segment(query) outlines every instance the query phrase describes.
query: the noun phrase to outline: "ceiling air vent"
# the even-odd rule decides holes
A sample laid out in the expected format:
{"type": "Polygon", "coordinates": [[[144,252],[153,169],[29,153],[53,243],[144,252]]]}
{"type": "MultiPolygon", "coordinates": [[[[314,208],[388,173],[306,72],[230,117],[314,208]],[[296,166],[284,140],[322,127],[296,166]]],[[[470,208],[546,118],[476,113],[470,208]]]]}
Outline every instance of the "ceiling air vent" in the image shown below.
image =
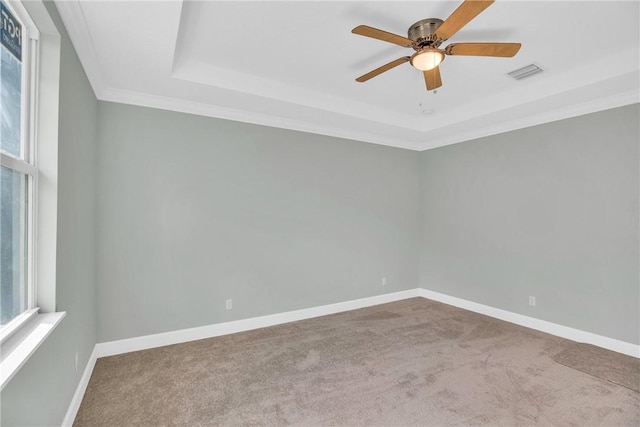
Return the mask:
{"type": "Polygon", "coordinates": [[[534,64],[531,64],[526,66],[508,73],[508,75],[512,77],[517,80],[519,80],[533,75],[539,73],[544,70],[534,64]]]}

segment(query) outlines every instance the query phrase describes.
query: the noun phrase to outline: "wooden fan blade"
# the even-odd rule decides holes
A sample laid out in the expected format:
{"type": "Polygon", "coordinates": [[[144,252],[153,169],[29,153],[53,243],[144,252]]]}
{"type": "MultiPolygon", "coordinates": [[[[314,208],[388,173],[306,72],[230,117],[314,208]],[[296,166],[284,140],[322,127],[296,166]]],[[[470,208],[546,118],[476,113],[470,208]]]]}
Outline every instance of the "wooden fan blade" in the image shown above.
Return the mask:
{"type": "Polygon", "coordinates": [[[439,67],[432,68],[434,69],[423,71],[423,72],[427,90],[433,90],[441,86],[442,86],[441,76],[440,74],[439,67]]]}
{"type": "Polygon", "coordinates": [[[411,57],[407,56],[408,57],[403,57],[390,62],[364,75],[357,78],[356,81],[359,82],[364,82],[372,78],[397,66],[409,61],[411,57]]]}
{"type": "Polygon", "coordinates": [[[448,45],[445,50],[446,54],[451,55],[480,56],[503,57],[512,57],[516,55],[521,47],[521,43],[459,43],[448,45]]]}
{"type": "Polygon", "coordinates": [[[365,25],[361,25],[354,28],[351,32],[355,34],[364,36],[384,41],[405,47],[412,47],[414,42],[408,38],[404,37],[365,25]]]}
{"type": "Polygon", "coordinates": [[[443,23],[437,30],[436,33],[437,38],[442,41],[449,39],[451,37],[469,22],[493,3],[493,0],[465,0],[443,23]]]}

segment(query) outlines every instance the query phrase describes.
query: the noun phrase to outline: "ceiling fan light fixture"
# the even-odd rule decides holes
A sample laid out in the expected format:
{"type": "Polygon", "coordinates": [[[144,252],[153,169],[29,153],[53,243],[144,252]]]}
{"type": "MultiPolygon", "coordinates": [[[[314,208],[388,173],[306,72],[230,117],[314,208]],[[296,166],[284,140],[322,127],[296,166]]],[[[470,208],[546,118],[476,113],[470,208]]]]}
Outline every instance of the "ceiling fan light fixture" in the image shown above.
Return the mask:
{"type": "Polygon", "coordinates": [[[410,61],[412,66],[413,66],[419,70],[424,71],[431,70],[437,67],[444,59],[444,54],[441,50],[433,48],[426,48],[417,52],[412,56],[410,61]]]}
{"type": "Polygon", "coordinates": [[[404,63],[409,62],[415,68],[423,72],[426,89],[431,92],[443,85],[442,81],[439,66],[445,59],[445,55],[450,56],[502,57],[506,58],[515,56],[521,48],[521,43],[510,43],[474,42],[449,44],[444,49],[440,49],[441,44],[449,39],[494,2],[494,0],[464,0],[460,6],[444,21],[437,18],[429,18],[418,21],[409,28],[406,37],[365,25],[360,25],[352,29],[352,33],[394,44],[406,48],[410,48],[417,51],[410,56],[404,56],[379,67],[355,79],[358,82],[365,82],[404,63]]]}

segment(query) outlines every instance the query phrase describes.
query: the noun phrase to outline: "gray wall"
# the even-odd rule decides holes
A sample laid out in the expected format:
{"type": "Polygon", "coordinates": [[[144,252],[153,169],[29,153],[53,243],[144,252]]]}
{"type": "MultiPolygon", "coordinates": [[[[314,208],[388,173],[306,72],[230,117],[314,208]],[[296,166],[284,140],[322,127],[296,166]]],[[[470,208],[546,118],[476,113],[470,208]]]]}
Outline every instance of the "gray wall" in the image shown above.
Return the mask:
{"type": "Polygon", "coordinates": [[[422,153],[422,205],[423,213],[420,287],[633,343],[640,344],[639,217],[639,109],[638,104],[533,127],[428,151],[422,153]],[[537,296],[537,307],[528,307],[529,295],[537,296]]]}
{"type": "Polygon", "coordinates": [[[419,237],[416,233],[420,222],[419,155],[410,151],[309,134],[152,109],[99,102],[98,218],[98,342],[108,341],[299,309],[418,287],[419,237]],[[233,310],[224,310],[226,298],[233,298],[233,310]],[[381,277],[387,277],[388,285],[382,288],[381,277]]]}
{"type": "Polygon", "coordinates": [[[137,107],[97,102],[53,6],[46,4],[63,36],[61,68],[57,280],[57,309],[67,311],[67,317],[1,393],[1,425],[56,425],[62,420],[95,343],[320,305],[422,286],[432,290],[639,344],[639,226],[638,105],[530,128],[421,153],[325,137],[137,107]],[[538,297],[538,307],[527,307],[528,294],[538,297]],[[80,352],[79,371],[74,370],[74,352],[80,352]],[[234,309],[224,310],[226,298],[234,299],[234,309]],[[381,277],[388,277],[388,286],[381,287],[381,277]]]}
{"type": "Polygon", "coordinates": [[[3,390],[0,397],[1,405],[1,425],[6,426],[28,425],[32,426],[59,425],[62,421],[96,341],[95,286],[95,174],[97,102],[95,97],[52,3],[46,2],[47,8],[62,36],[61,44],[59,143],[57,277],[56,301],[58,311],[67,311],[67,315],[58,327],[3,390]],[[79,370],[75,371],[75,351],[79,352],[79,370]]]}

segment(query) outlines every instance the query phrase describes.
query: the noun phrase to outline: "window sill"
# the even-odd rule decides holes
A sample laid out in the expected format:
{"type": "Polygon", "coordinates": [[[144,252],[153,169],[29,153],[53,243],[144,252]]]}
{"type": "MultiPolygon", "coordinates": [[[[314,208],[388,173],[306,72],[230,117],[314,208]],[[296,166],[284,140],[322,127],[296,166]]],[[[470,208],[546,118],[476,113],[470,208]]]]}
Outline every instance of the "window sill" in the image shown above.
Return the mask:
{"type": "Polygon", "coordinates": [[[2,390],[6,385],[26,362],[29,358],[44,341],[66,315],[66,312],[38,314],[33,316],[23,325],[2,343],[0,349],[0,390],[2,390]]]}

